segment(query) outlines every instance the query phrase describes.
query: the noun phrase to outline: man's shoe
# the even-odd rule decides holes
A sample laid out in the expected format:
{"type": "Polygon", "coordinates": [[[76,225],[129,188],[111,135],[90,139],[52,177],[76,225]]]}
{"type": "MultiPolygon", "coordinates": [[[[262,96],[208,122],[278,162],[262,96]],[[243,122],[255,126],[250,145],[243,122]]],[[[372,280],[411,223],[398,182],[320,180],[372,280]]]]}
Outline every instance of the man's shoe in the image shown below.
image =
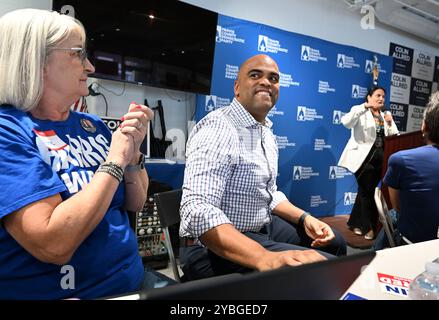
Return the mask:
{"type": "Polygon", "coordinates": [[[372,230],[370,230],[365,234],[364,238],[367,240],[373,240],[374,238],[374,231],[372,230]]]}
{"type": "Polygon", "coordinates": [[[356,235],[362,235],[362,233],[361,229],[357,228],[354,228],[353,231],[356,235]]]}

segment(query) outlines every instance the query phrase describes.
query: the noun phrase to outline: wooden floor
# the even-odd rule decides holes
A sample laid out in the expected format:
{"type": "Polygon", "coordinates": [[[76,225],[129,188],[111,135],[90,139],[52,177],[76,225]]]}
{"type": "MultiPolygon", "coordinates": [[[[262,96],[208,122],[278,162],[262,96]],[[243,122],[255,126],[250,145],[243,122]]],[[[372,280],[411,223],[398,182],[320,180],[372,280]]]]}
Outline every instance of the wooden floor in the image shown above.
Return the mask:
{"type": "Polygon", "coordinates": [[[328,224],[332,228],[337,230],[344,238],[347,243],[350,247],[364,249],[371,248],[375,240],[368,240],[364,239],[364,236],[360,236],[355,234],[348,228],[347,224],[348,218],[349,220],[349,215],[336,215],[338,216],[318,218],[328,224]]]}

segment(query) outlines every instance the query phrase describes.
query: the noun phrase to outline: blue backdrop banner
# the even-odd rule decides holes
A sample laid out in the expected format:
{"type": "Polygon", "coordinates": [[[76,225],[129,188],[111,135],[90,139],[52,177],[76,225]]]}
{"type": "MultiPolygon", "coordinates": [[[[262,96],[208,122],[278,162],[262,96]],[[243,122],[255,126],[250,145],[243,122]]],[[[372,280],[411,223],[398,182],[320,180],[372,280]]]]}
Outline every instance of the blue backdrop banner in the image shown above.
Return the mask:
{"type": "Polygon", "coordinates": [[[240,64],[251,56],[262,53],[271,56],[278,64],[281,73],[279,101],[269,114],[279,147],[279,164],[278,187],[293,203],[318,217],[350,213],[356,195],[357,185],[353,174],[337,165],[338,160],[351,132],[340,124],[340,119],[352,106],[363,102],[367,91],[373,82],[371,73],[374,63],[374,55],[378,60],[379,78],[378,83],[389,92],[393,58],[368,51],[278,29],[264,25],[224,16],[219,16],[217,29],[215,55],[212,79],[211,96],[197,95],[196,122],[211,111],[228,105],[233,100],[233,87],[240,64]]]}

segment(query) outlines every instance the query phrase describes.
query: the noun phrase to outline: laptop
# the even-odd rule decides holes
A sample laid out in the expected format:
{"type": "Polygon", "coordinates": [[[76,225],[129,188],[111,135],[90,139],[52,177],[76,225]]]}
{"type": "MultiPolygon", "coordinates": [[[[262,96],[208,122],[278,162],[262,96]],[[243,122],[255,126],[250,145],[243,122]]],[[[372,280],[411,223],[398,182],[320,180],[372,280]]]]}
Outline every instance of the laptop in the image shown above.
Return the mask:
{"type": "Polygon", "coordinates": [[[138,299],[143,300],[290,300],[294,299],[303,300],[338,300],[356,279],[360,275],[362,268],[370,263],[375,256],[375,251],[369,251],[357,254],[320,262],[293,267],[285,266],[281,268],[265,272],[255,272],[247,274],[233,274],[188,282],[165,287],[138,292],[138,299]]]}

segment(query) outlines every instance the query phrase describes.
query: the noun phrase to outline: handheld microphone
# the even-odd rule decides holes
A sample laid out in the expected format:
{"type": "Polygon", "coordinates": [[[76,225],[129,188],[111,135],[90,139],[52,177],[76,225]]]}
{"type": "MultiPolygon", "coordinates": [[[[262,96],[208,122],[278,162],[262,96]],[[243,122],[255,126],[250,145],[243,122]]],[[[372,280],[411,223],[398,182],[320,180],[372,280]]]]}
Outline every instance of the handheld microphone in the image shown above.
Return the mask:
{"type": "Polygon", "coordinates": [[[381,107],[381,111],[382,111],[384,115],[391,114],[391,112],[387,107],[385,104],[381,107]]]}

